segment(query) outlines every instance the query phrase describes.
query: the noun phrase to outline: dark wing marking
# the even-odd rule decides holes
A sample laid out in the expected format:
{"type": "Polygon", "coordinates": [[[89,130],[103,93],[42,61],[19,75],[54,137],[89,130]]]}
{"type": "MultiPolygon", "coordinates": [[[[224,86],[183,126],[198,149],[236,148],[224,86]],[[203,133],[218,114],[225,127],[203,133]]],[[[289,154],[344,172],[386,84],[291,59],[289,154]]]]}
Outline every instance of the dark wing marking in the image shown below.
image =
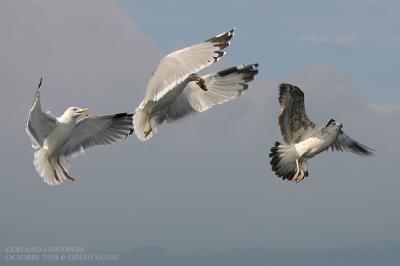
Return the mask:
{"type": "Polygon", "coordinates": [[[315,128],[315,124],[308,118],[305,112],[304,99],[304,93],[297,87],[290,84],[284,83],[280,85],[279,101],[281,108],[281,112],[278,119],[281,131],[284,141],[288,144],[294,144],[299,142],[305,139],[310,132],[315,128]]]}
{"type": "Polygon", "coordinates": [[[357,154],[361,156],[368,156],[373,155],[373,149],[370,148],[354,140],[347,135],[342,131],[341,130],[340,134],[335,142],[330,146],[332,151],[348,151],[357,154]]]}

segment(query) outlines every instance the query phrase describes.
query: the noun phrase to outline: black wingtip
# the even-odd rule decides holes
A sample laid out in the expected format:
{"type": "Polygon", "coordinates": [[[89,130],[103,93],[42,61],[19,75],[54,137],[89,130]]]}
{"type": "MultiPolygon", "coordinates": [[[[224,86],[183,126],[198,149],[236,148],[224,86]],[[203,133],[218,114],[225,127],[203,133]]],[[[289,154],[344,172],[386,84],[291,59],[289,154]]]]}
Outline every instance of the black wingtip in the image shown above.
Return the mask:
{"type": "Polygon", "coordinates": [[[216,73],[220,76],[223,77],[233,73],[242,73],[246,76],[244,76],[244,81],[247,82],[248,82],[254,79],[254,76],[258,74],[258,63],[254,63],[256,64],[243,64],[234,66],[223,70],[216,73]]]}
{"type": "Polygon", "coordinates": [[[374,152],[375,150],[371,148],[361,144],[357,142],[351,147],[357,154],[358,154],[362,156],[374,156],[375,154],[374,152]]]}
{"type": "Polygon", "coordinates": [[[42,80],[43,78],[41,76],[38,86],[38,88],[40,88],[42,84],[42,80]]]}
{"type": "Polygon", "coordinates": [[[232,38],[234,35],[235,28],[233,28],[233,29],[227,32],[224,32],[213,37],[205,41],[208,42],[221,43],[219,44],[225,43],[221,49],[225,48],[225,47],[229,46],[229,42],[232,38]]]}
{"type": "MultiPolygon", "coordinates": [[[[129,122],[132,126],[132,120],[134,113],[128,113],[124,112],[126,113],[118,113],[113,116],[113,117],[115,120],[119,120],[123,121],[126,120],[127,124],[129,120],[129,122]]],[[[129,128],[129,132],[125,134],[125,139],[130,135],[132,135],[134,131],[133,127],[131,128],[129,128]]]]}
{"type": "Polygon", "coordinates": [[[133,117],[133,113],[128,113],[124,112],[126,113],[118,113],[114,115],[114,118],[118,119],[120,118],[124,118],[126,117],[131,118],[133,117]]]}
{"type": "Polygon", "coordinates": [[[134,131],[134,129],[132,128],[130,128],[129,134],[128,132],[125,136],[125,140],[129,135],[132,135],[134,131]]]}

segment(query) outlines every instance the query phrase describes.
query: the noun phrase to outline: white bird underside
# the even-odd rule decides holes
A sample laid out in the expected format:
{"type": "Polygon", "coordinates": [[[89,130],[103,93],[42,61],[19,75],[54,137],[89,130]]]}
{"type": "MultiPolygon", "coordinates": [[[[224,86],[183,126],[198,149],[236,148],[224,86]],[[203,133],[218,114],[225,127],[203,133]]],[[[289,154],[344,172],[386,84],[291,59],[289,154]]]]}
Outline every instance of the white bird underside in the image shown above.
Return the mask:
{"type": "Polygon", "coordinates": [[[257,68],[259,64],[245,65],[240,65],[215,73],[199,77],[195,81],[189,80],[190,76],[217,61],[224,55],[223,49],[229,46],[229,41],[234,35],[233,30],[222,33],[202,43],[191,46],[174,52],[164,57],[151,78],[147,87],[145,96],[143,101],[135,111],[134,120],[134,132],[141,141],[145,141],[151,138],[156,132],[156,125],[165,121],[169,122],[174,121],[192,113],[205,111],[217,104],[221,104],[235,98],[240,95],[242,91],[248,89],[248,84],[258,72],[257,68]]]}
{"type": "Polygon", "coordinates": [[[29,113],[26,125],[26,131],[32,142],[32,147],[36,150],[34,156],[34,165],[36,170],[46,183],[50,185],[59,185],[65,179],[75,180],[68,174],[68,158],[77,154],[81,153],[88,148],[97,145],[105,145],[124,138],[133,131],[132,126],[132,114],[123,113],[111,115],[99,116],[90,116],[77,120],[80,115],[88,110],[70,106],[62,116],[57,118],[47,113],[42,112],[40,101],[40,94],[41,80],[38,86],[35,99],[32,107],[29,113]]]}
{"type": "Polygon", "coordinates": [[[206,111],[216,105],[222,104],[236,98],[241,95],[244,91],[248,89],[248,83],[253,80],[258,71],[258,64],[251,64],[247,65],[239,65],[214,73],[206,75],[201,77],[204,81],[207,91],[201,90],[195,82],[191,82],[187,84],[183,91],[171,104],[164,108],[157,115],[157,124],[163,123],[164,121],[171,122],[193,113],[201,113],[206,111]]]}
{"type": "Polygon", "coordinates": [[[341,151],[350,151],[359,155],[364,156],[372,155],[373,150],[353,140],[342,131],[342,125],[332,119],[324,126],[320,128],[316,128],[314,123],[308,118],[305,112],[304,101],[304,94],[298,87],[288,84],[281,84],[280,88],[279,101],[281,108],[281,112],[278,119],[283,139],[285,143],[283,144],[276,142],[269,155],[271,159],[270,163],[273,170],[280,178],[299,182],[308,175],[308,168],[307,161],[323,151],[330,149],[341,151]]]}

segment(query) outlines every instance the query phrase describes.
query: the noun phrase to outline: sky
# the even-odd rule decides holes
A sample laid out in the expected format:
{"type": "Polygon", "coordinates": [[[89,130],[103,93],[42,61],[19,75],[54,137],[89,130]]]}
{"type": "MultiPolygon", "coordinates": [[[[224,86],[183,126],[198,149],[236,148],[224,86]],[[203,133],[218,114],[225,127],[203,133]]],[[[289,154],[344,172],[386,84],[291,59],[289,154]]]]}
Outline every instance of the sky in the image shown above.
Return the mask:
{"type": "Polygon", "coordinates": [[[400,21],[400,5],[395,1],[219,1],[96,1],[6,0],[0,2],[0,76],[2,81],[0,145],[1,149],[0,218],[0,247],[37,245],[46,246],[80,246],[110,250],[124,250],[144,246],[163,246],[170,250],[249,248],[326,248],[400,242],[400,211],[398,207],[400,184],[397,172],[400,122],[400,94],[397,81],[399,64],[400,33],[397,26],[400,21]],[[133,136],[122,142],[110,146],[93,148],[72,161],[72,175],[76,180],[54,188],[45,185],[32,166],[33,151],[25,131],[25,122],[39,78],[43,76],[42,107],[59,116],[69,105],[90,107],[93,113],[103,114],[133,111],[142,99],[148,79],[162,57],[169,52],[204,40],[234,27],[237,31],[224,59],[208,70],[213,71],[237,64],[259,62],[260,73],[243,96],[231,102],[171,124],[160,125],[156,136],[146,143],[142,143],[133,136]],[[273,175],[267,158],[271,145],[280,138],[277,122],[279,107],[277,99],[279,82],[290,82],[301,87],[306,95],[306,107],[309,117],[319,125],[333,118],[343,123],[346,134],[377,150],[374,157],[362,158],[353,154],[327,152],[309,161],[310,176],[300,184],[286,183],[273,175]]]}

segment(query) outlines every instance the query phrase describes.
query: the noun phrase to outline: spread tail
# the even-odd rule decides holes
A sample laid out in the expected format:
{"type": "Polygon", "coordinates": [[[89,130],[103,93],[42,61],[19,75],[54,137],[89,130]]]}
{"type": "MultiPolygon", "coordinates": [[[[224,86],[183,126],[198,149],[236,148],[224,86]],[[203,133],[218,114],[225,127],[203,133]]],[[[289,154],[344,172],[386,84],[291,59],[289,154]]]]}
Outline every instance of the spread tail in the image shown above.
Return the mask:
{"type": "MultiPolygon", "coordinates": [[[[296,150],[294,146],[290,145],[283,144],[276,142],[274,147],[271,148],[271,153],[268,155],[271,159],[270,163],[273,170],[277,176],[282,178],[283,180],[287,179],[288,180],[292,180],[296,173],[297,169],[296,160],[300,157],[296,150]]],[[[308,176],[307,161],[299,161],[299,166],[304,172],[305,176],[308,176]]]]}

